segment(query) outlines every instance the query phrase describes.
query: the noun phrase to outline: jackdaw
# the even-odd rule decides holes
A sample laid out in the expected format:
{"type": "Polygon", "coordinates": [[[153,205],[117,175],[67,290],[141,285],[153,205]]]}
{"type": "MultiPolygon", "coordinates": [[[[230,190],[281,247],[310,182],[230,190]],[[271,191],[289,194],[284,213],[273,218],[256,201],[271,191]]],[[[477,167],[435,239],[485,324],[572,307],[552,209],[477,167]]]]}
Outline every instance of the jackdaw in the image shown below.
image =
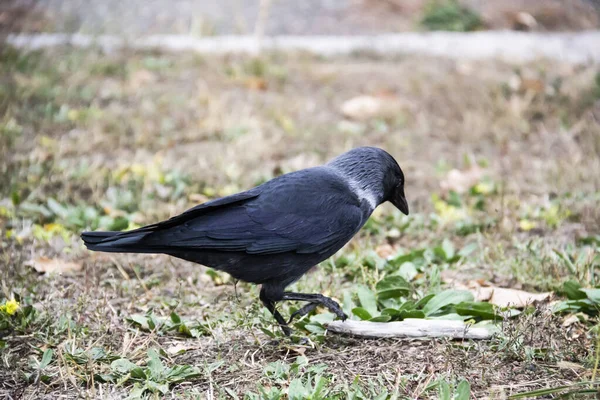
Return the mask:
{"type": "Polygon", "coordinates": [[[126,232],[83,232],[81,236],[88,249],[103,252],[162,253],[227,272],[236,279],[261,285],[260,299],[287,335],[291,332],[287,325],[296,317],[308,314],[320,304],[327,308],[344,321],[347,317],[337,302],[320,294],[308,294],[283,291],[287,286],[296,281],[311,268],[336,253],[358,232],[378,205],[389,201],[408,216],[409,210],[404,191],[404,175],[396,160],[384,150],[373,147],[360,147],[346,152],[324,165],[284,174],[247,191],[203,203],[167,220],[126,232]],[[294,300],[308,302],[285,321],[274,305],[284,300],[294,300]]]}

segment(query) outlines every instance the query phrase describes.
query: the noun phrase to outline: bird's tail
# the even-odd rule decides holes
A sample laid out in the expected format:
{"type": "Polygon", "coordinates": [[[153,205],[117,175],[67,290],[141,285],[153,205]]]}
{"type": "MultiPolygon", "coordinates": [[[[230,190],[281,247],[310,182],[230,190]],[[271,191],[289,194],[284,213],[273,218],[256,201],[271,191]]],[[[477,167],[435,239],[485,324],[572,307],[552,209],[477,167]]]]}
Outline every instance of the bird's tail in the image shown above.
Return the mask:
{"type": "Polygon", "coordinates": [[[88,250],[107,252],[118,252],[141,253],[155,253],[160,252],[160,250],[144,244],[143,239],[149,233],[139,230],[124,232],[83,232],[81,236],[88,250]]]}

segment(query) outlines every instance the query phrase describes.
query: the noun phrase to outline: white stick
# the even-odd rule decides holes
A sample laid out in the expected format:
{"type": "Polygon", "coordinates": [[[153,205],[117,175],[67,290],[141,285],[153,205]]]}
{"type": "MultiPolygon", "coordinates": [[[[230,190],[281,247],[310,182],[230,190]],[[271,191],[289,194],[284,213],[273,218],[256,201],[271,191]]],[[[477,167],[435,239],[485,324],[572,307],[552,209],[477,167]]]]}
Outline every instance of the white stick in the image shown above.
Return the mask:
{"type": "Polygon", "coordinates": [[[490,330],[483,328],[476,328],[470,327],[462,321],[449,320],[404,319],[406,320],[394,322],[375,322],[350,320],[342,321],[334,321],[325,325],[330,332],[349,334],[358,336],[373,337],[398,337],[421,338],[447,337],[461,339],[487,339],[491,338],[493,334],[490,330]]]}

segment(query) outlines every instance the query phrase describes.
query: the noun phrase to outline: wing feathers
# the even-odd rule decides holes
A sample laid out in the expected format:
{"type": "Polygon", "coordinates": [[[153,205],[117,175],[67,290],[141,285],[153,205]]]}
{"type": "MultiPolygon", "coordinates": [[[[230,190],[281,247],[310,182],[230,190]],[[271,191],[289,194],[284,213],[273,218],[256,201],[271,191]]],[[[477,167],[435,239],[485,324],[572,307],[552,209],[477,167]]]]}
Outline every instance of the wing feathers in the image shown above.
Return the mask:
{"type": "Polygon", "coordinates": [[[368,217],[361,209],[350,189],[335,175],[317,168],[287,175],[285,179],[275,179],[250,191],[200,205],[166,221],[140,229],[149,233],[142,238],[146,246],[169,247],[179,250],[188,249],[219,251],[243,251],[249,254],[274,254],[287,252],[308,253],[323,253],[337,250],[355,234],[368,217]]]}

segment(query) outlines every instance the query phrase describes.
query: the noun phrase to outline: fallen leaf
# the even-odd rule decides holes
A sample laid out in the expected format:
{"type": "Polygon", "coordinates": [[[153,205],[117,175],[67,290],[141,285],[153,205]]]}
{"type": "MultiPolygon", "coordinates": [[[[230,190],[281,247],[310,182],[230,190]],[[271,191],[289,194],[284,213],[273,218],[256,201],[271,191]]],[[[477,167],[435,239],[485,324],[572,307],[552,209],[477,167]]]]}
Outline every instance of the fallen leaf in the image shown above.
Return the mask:
{"type": "Polygon", "coordinates": [[[545,82],[539,79],[531,79],[523,78],[521,82],[521,90],[524,91],[531,91],[535,93],[544,93],[546,87],[545,82]]]}
{"type": "Polygon", "coordinates": [[[247,88],[253,90],[258,90],[263,91],[267,89],[268,88],[268,84],[266,80],[262,78],[256,77],[248,77],[250,78],[246,79],[244,83],[247,88]]]}
{"type": "Polygon", "coordinates": [[[488,301],[492,304],[501,307],[507,307],[509,306],[517,308],[522,308],[536,301],[544,301],[550,298],[552,292],[538,293],[532,293],[521,290],[513,289],[492,287],[484,288],[479,288],[483,295],[490,291],[491,291],[491,295],[488,301]]]}
{"type": "Polygon", "coordinates": [[[381,258],[386,259],[397,253],[397,249],[393,249],[395,248],[389,244],[385,244],[378,246],[375,250],[375,251],[381,258]]]}
{"type": "Polygon", "coordinates": [[[186,351],[190,349],[191,348],[180,343],[175,345],[171,346],[166,349],[166,352],[171,355],[176,355],[185,353],[186,351]]]}
{"type": "Polygon", "coordinates": [[[580,370],[585,369],[585,367],[579,364],[567,361],[558,361],[557,364],[558,368],[563,369],[580,370]]]}
{"type": "Polygon", "coordinates": [[[189,201],[195,203],[204,203],[210,200],[210,198],[203,194],[199,193],[193,193],[188,196],[189,201]]]}
{"type": "Polygon", "coordinates": [[[472,187],[479,183],[483,176],[483,170],[478,166],[476,165],[467,170],[463,171],[456,169],[450,170],[444,180],[439,183],[443,191],[454,191],[460,194],[467,192],[472,187]]]}
{"type": "Polygon", "coordinates": [[[515,13],[510,16],[512,20],[513,29],[520,30],[524,30],[526,31],[535,29],[538,25],[537,19],[527,12],[521,11],[515,13]]]}
{"type": "Polygon", "coordinates": [[[79,263],[57,259],[50,259],[46,257],[42,257],[29,261],[28,264],[35,270],[39,273],[67,273],[80,271],[82,269],[82,265],[79,263]]]}
{"type": "Polygon", "coordinates": [[[576,314],[572,314],[566,317],[563,322],[562,325],[564,327],[568,327],[583,320],[588,320],[589,318],[586,314],[580,313],[576,314]]]}
{"type": "Polygon", "coordinates": [[[157,81],[157,78],[155,74],[145,69],[141,69],[132,73],[130,77],[128,82],[130,89],[134,90],[138,89],[143,86],[151,84],[157,81]]]}
{"type": "Polygon", "coordinates": [[[304,356],[306,351],[306,347],[296,347],[296,346],[291,348],[292,351],[301,356],[304,356]]]}
{"type": "Polygon", "coordinates": [[[383,94],[379,96],[363,95],[351,98],[343,103],[340,108],[341,113],[348,118],[362,121],[374,118],[392,118],[405,111],[407,105],[396,96],[387,94],[383,94]]]}

